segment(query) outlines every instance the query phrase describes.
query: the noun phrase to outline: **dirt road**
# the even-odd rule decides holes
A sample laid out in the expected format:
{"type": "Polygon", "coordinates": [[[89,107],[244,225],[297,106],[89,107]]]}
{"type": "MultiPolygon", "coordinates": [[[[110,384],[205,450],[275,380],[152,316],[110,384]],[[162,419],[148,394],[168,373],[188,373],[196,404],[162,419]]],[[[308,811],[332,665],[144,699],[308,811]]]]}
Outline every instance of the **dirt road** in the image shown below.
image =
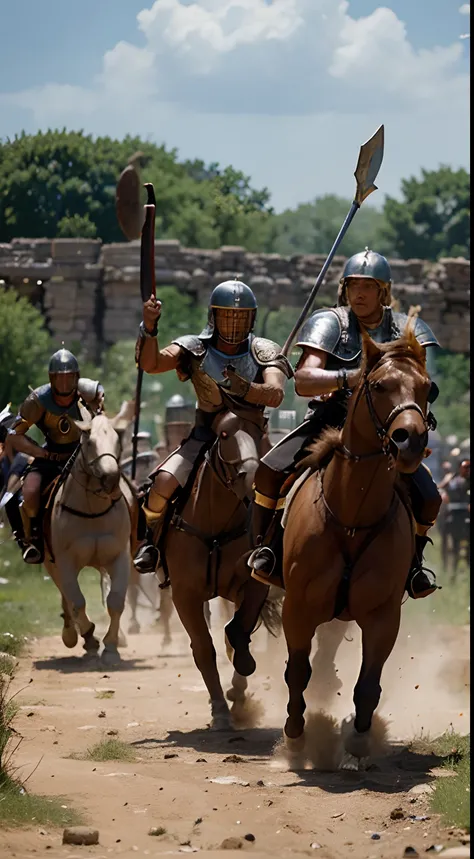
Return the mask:
{"type": "MultiPolygon", "coordinates": [[[[430,845],[453,841],[436,818],[412,820],[429,814],[427,796],[408,793],[415,786],[432,781],[435,757],[411,753],[397,738],[409,739],[422,730],[436,734],[452,725],[460,732],[469,731],[468,692],[466,672],[467,636],[463,628],[410,633],[405,626],[386,672],[381,713],[391,721],[392,753],[366,772],[287,772],[272,753],[281,733],[286,702],[283,680],[284,642],[275,642],[266,653],[266,633],[257,632],[258,675],[250,688],[265,710],[260,728],[218,734],[205,729],[209,719],[208,698],[191,658],[187,639],[174,617],[172,644],[164,650],[159,629],[130,637],[120,670],[110,671],[82,660],[79,646],[71,655],[57,638],[38,639],[22,662],[20,685],[29,684],[20,695],[21,711],[17,727],[25,737],[18,756],[23,778],[37,766],[27,786],[33,792],[66,798],[100,833],[100,847],[62,847],[60,833],[33,825],[29,831],[0,831],[0,857],[31,857],[38,852],[63,859],[176,855],[197,850],[202,857],[228,857],[232,851],[220,848],[225,839],[235,838],[234,848],[255,858],[315,855],[319,859],[396,859],[411,845],[422,855],[430,845]],[[113,735],[135,746],[137,762],[97,762],[74,759],[96,742],[113,735]],[[390,812],[401,805],[405,818],[391,821],[390,812]],[[220,777],[234,777],[244,784],[214,783],[220,777]],[[150,827],[165,827],[165,835],[149,836],[150,827]],[[102,690],[114,691],[111,698],[98,697],[102,690]]],[[[342,644],[339,673],[344,685],[331,710],[338,717],[351,713],[351,697],[359,662],[359,636],[342,644]]],[[[223,652],[221,624],[217,621],[215,633],[223,679],[228,683],[232,672],[223,652]]]]}

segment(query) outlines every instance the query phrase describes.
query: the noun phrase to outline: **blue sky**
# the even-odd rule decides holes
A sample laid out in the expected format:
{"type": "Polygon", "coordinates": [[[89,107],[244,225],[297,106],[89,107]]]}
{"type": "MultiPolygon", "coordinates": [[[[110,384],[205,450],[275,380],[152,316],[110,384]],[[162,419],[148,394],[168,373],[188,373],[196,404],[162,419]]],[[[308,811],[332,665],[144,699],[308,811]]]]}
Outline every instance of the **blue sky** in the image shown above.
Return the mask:
{"type": "Polygon", "coordinates": [[[454,0],[389,0],[386,7],[373,0],[223,0],[82,0],[0,0],[0,18],[3,34],[0,56],[0,137],[52,127],[84,128],[88,133],[121,136],[129,131],[178,148],[183,156],[234,164],[251,175],[255,186],[268,185],[277,210],[332,191],[349,197],[353,189],[352,175],[359,146],[384,121],[386,129],[385,160],[379,177],[380,193],[371,200],[380,205],[384,193],[398,194],[402,178],[442,163],[467,167],[469,146],[468,103],[468,39],[459,39],[470,30],[468,5],[454,0]]]}

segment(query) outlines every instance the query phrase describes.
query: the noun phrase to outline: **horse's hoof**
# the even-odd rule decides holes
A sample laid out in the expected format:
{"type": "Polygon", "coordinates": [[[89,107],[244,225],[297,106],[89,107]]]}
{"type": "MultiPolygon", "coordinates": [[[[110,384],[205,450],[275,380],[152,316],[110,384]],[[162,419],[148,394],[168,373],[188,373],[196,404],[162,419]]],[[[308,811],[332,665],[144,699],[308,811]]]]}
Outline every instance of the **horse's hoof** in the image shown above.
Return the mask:
{"type": "Polygon", "coordinates": [[[141,629],[140,625],[136,619],[130,621],[130,623],[128,629],[128,634],[132,635],[139,634],[141,629]]]}
{"type": "Polygon", "coordinates": [[[299,737],[293,738],[289,737],[284,729],[283,734],[286,749],[292,754],[300,754],[304,750],[305,744],[305,736],[304,731],[299,737]]]}
{"type": "Polygon", "coordinates": [[[108,667],[115,666],[121,663],[121,657],[117,650],[105,648],[101,656],[101,662],[108,667]]]}
{"type": "Polygon", "coordinates": [[[243,702],[245,699],[245,691],[231,687],[226,693],[227,700],[233,703],[238,702],[243,702]]]}
{"type": "Polygon", "coordinates": [[[77,645],[78,639],[78,634],[76,628],[73,626],[64,626],[62,630],[62,635],[61,635],[63,643],[67,648],[73,648],[77,645]]]}
{"type": "Polygon", "coordinates": [[[100,648],[100,644],[99,640],[92,636],[84,640],[83,648],[86,653],[94,655],[98,652],[100,648]]]}
{"type": "Polygon", "coordinates": [[[165,647],[170,646],[172,642],[171,636],[169,635],[165,635],[163,639],[162,646],[165,647]]]}
{"type": "Polygon", "coordinates": [[[230,712],[226,705],[220,705],[212,714],[212,720],[210,726],[211,730],[216,731],[233,731],[233,726],[230,712]]]}

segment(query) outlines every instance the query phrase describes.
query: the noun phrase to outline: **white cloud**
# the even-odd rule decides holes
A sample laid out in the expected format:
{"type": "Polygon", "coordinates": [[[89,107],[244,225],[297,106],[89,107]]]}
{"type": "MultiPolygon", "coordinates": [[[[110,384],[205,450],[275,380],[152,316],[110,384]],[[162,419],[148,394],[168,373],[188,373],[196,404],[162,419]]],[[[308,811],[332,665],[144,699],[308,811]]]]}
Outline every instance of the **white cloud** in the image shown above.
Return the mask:
{"type": "Polygon", "coordinates": [[[0,95],[3,132],[11,133],[4,120],[8,108],[18,125],[18,111],[27,119],[23,127],[82,127],[91,133],[115,135],[140,134],[179,148],[183,156],[235,164],[251,174],[255,185],[267,184],[276,192],[275,203],[279,207],[332,190],[348,194],[338,184],[342,157],[348,157],[347,176],[354,169],[352,146],[346,156],[342,142],[349,132],[360,144],[385,120],[387,133],[387,152],[383,170],[389,170],[388,156],[399,164],[383,188],[395,194],[401,176],[430,161],[468,161],[465,129],[470,81],[462,66],[463,48],[460,43],[417,50],[410,42],[405,25],[391,9],[381,6],[365,17],[352,18],[348,0],[185,0],[156,0],[136,17],[143,48],[122,40],[104,55],[101,73],[88,88],[55,83],[0,95]],[[411,150],[401,157],[405,140],[411,141],[411,150]]]}
{"type": "Polygon", "coordinates": [[[459,13],[463,15],[470,15],[470,3],[465,3],[459,7],[459,13]]]}

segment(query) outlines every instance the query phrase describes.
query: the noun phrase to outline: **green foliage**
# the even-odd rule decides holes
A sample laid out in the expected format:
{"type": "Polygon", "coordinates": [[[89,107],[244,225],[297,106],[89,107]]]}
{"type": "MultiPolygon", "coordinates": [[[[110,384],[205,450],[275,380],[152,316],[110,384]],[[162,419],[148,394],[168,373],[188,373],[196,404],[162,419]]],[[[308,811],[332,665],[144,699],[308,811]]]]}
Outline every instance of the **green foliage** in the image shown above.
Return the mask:
{"type": "Polygon", "coordinates": [[[128,136],[121,141],[102,136],[94,140],[81,132],[49,131],[33,135],[23,134],[0,144],[0,241],[9,241],[14,237],[98,236],[105,242],[123,241],[115,210],[115,189],[120,173],[134,153],[146,172],[146,178],[155,185],[157,201],[156,220],[157,237],[179,239],[184,245],[214,248],[224,244],[246,244],[251,247],[269,217],[269,191],[251,189],[249,177],[230,167],[222,169],[216,164],[206,167],[202,161],[179,162],[176,151],[128,136]]]}
{"type": "Polygon", "coordinates": [[[28,394],[28,385],[35,387],[47,381],[47,365],[52,349],[50,337],[45,327],[43,315],[26,298],[18,297],[16,290],[0,287],[0,366],[2,370],[0,374],[0,409],[11,401],[14,408],[18,407],[28,394]]]}
{"type": "Polygon", "coordinates": [[[434,812],[441,814],[445,825],[458,827],[470,831],[470,735],[464,736],[449,731],[433,742],[433,752],[445,756],[444,767],[455,772],[456,776],[446,776],[436,779],[435,790],[431,800],[431,807],[434,812]]]}
{"type": "Polygon", "coordinates": [[[443,351],[435,357],[437,370],[436,377],[441,394],[432,407],[438,421],[438,427],[442,437],[454,433],[461,439],[467,438],[470,433],[470,358],[466,354],[443,351]]]}
{"type": "MultiPolygon", "coordinates": [[[[267,224],[264,250],[286,255],[314,253],[319,255],[328,253],[334,242],[351,205],[351,201],[333,194],[329,194],[315,199],[312,203],[301,204],[294,210],[290,209],[272,217],[267,224]]],[[[394,248],[386,238],[382,238],[386,225],[383,213],[366,203],[358,212],[340,246],[337,252],[348,257],[368,246],[382,253],[391,254],[394,248]]]]}
{"type": "Polygon", "coordinates": [[[91,760],[98,762],[111,761],[134,761],[136,757],[134,750],[130,745],[116,738],[102,740],[87,750],[84,759],[91,760]]]}
{"type": "Polygon", "coordinates": [[[418,179],[414,177],[402,181],[402,201],[387,196],[384,208],[387,227],[384,233],[387,240],[392,243],[397,256],[407,259],[412,258],[435,260],[441,257],[461,257],[470,258],[470,175],[462,168],[456,171],[444,165],[435,171],[421,170],[422,178],[418,179]]]}

